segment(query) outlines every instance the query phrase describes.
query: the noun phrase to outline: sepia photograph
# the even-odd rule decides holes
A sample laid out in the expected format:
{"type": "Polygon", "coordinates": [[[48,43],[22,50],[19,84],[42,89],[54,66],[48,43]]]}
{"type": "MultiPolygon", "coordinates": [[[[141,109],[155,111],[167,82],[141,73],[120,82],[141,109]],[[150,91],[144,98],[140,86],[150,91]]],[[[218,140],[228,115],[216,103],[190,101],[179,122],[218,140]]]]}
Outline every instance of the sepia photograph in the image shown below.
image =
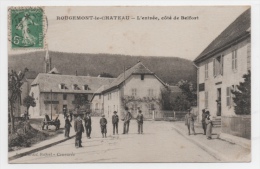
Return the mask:
{"type": "Polygon", "coordinates": [[[8,113],[4,113],[8,118],[8,160],[8,164],[51,164],[82,163],[248,163],[252,162],[251,132],[251,6],[226,6],[221,6],[11,6],[7,7],[8,81],[8,113]]]}

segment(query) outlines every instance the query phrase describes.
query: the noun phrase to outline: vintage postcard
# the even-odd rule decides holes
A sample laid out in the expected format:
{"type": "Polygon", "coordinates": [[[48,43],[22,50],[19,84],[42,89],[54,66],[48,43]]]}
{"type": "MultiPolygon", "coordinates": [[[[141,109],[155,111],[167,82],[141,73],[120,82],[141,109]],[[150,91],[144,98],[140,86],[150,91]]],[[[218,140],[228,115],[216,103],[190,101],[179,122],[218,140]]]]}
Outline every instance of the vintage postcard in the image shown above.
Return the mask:
{"type": "Polygon", "coordinates": [[[251,31],[251,6],[32,6],[8,6],[8,13],[8,160],[9,164],[60,163],[189,163],[251,162],[251,31]]]}

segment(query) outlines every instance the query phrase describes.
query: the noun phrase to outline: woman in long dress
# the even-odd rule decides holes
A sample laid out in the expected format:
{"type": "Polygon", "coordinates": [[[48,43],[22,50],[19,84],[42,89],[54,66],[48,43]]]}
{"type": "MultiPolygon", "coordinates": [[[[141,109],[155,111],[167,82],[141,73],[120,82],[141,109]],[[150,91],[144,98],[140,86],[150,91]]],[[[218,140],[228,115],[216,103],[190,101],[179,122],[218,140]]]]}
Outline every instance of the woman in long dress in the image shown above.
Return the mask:
{"type": "Polygon", "coordinates": [[[208,114],[205,121],[207,126],[206,134],[207,138],[208,139],[212,139],[211,134],[212,136],[212,130],[213,124],[211,118],[210,120],[210,116],[208,112],[207,114],[208,114]]]}

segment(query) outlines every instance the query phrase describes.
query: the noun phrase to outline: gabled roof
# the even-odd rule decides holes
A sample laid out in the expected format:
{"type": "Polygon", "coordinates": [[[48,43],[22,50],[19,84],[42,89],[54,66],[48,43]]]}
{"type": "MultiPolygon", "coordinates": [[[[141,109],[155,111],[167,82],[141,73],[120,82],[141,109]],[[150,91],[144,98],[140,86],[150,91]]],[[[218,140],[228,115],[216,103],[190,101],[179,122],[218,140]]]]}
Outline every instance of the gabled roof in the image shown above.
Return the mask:
{"type": "Polygon", "coordinates": [[[144,66],[142,62],[139,61],[139,62],[132,67],[128,69],[124,72],[119,75],[114,81],[104,88],[103,92],[107,91],[113,88],[117,87],[121,84],[132,75],[142,74],[147,75],[153,75],[164,85],[166,84],[154,74],[156,73],[151,72],[148,68],[144,66]]]}
{"type": "Polygon", "coordinates": [[[31,86],[39,85],[39,88],[40,92],[50,92],[51,89],[53,91],[51,92],[71,93],[95,93],[95,91],[103,85],[105,85],[110,83],[115,79],[113,78],[107,78],[97,77],[85,76],[65,75],[48,74],[44,73],[40,73],[32,83],[31,86]],[[89,90],[83,90],[83,85],[88,85],[89,90]],[[60,84],[64,84],[66,88],[67,89],[60,89],[60,84]],[[76,84],[79,88],[79,90],[74,90],[73,87],[76,84]]]}
{"type": "Polygon", "coordinates": [[[60,74],[60,73],[56,68],[55,66],[51,71],[48,72],[48,74],[60,74]]]}
{"type": "Polygon", "coordinates": [[[230,45],[235,42],[246,37],[250,36],[250,30],[249,32],[251,25],[251,9],[249,8],[244,12],[234,21],[218,36],[210,43],[194,61],[195,62],[199,62],[206,58],[211,56],[215,54],[215,52],[219,52],[223,50],[230,45]]]}

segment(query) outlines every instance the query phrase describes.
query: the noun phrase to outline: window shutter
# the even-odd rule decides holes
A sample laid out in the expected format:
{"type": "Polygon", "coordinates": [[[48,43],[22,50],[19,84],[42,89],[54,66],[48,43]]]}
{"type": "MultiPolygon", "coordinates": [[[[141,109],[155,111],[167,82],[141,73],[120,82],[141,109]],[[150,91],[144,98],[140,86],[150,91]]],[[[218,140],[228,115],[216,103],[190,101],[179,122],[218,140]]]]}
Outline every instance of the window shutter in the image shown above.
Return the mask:
{"type": "Polygon", "coordinates": [[[234,50],[232,53],[232,70],[234,70],[234,50]]]}
{"type": "Polygon", "coordinates": [[[237,69],[237,50],[235,50],[235,59],[234,57],[235,61],[235,69],[237,69]]]}
{"type": "Polygon", "coordinates": [[[226,90],[226,96],[227,102],[227,106],[230,106],[230,87],[227,87],[226,90]]]}
{"type": "Polygon", "coordinates": [[[216,60],[215,62],[215,57],[213,60],[213,74],[214,78],[216,74],[215,64],[216,60]]]}
{"type": "Polygon", "coordinates": [[[223,70],[224,66],[224,55],[221,55],[221,63],[220,67],[221,71],[221,75],[223,75],[224,69],[223,70]]]}

